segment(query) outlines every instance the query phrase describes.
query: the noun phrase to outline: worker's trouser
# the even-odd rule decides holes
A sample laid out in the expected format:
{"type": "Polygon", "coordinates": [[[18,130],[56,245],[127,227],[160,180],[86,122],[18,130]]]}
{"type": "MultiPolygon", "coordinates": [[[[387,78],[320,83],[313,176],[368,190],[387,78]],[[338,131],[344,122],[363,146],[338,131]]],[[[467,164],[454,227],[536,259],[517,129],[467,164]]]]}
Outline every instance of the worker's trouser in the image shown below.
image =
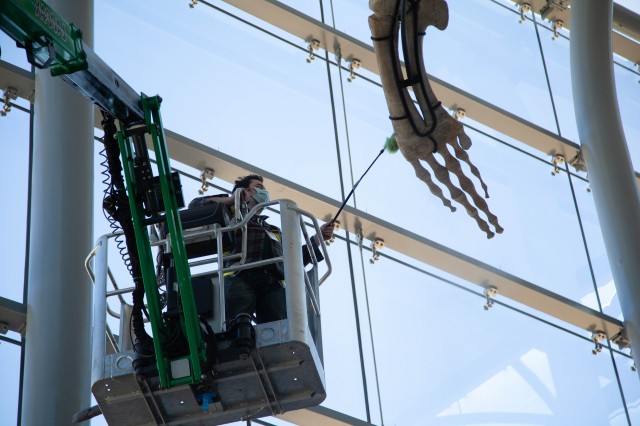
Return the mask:
{"type": "Polygon", "coordinates": [[[239,313],[255,314],[257,323],[262,323],[280,320],[287,318],[286,307],[285,289],[278,278],[268,274],[264,269],[252,269],[241,271],[236,275],[225,278],[226,320],[233,320],[239,313]]]}

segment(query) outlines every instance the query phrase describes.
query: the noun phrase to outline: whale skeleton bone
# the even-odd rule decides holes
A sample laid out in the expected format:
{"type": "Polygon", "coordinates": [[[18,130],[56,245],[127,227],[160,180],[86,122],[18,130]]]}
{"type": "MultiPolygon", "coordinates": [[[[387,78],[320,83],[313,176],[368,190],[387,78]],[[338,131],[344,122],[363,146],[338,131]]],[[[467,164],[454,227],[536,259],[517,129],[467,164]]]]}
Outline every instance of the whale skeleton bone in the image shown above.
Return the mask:
{"type": "Polygon", "coordinates": [[[417,177],[425,183],[433,194],[453,211],[457,210],[432,178],[431,174],[421,163],[427,163],[437,180],[449,190],[451,199],[462,205],[489,239],[495,235],[487,221],[493,226],[496,233],[502,233],[503,229],[498,223],[497,217],[491,213],[484,198],[478,194],[472,180],[463,173],[460,161],[467,163],[473,175],[480,181],[485,198],[489,198],[487,186],[481,177],[478,168],[472,164],[466,151],[470,148],[472,143],[459,121],[452,117],[437,99],[427,79],[422,52],[426,28],[431,25],[443,31],[448,25],[448,6],[445,0],[369,0],[369,7],[374,13],[368,18],[383,88],[398,146],[404,157],[413,167],[417,177]],[[400,32],[407,79],[403,77],[398,46],[400,32]],[[409,85],[413,89],[418,107],[414,103],[409,94],[409,85]],[[458,178],[460,189],[452,183],[450,173],[458,178]],[[444,166],[437,161],[435,154],[440,155],[444,161],[444,166]],[[486,220],[479,215],[478,209],[486,215],[486,220]],[[469,203],[468,195],[474,203],[469,203]],[[451,153],[448,147],[452,149],[455,157],[451,153]]]}

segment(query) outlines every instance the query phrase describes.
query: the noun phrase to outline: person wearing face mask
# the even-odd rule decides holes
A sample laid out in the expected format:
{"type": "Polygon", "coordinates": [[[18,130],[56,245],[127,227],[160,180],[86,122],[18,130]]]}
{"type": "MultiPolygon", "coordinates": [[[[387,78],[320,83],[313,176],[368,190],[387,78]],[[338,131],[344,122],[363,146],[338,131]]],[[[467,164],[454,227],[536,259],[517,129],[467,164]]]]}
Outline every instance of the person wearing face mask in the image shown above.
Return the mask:
{"type": "MultiPolygon", "coordinates": [[[[284,272],[282,262],[269,265],[243,270],[225,278],[226,319],[230,320],[235,319],[238,314],[255,314],[256,324],[286,319],[286,304],[284,282],[284,272]]],[[[255,214],[247,224],[247,244],[246,263],[282,256],[281,233],[279,228],[266,222],[266,216],[255,214]]],[[[212,203],[221,203],[233,210],[235,204],[235,193],[238,188],[243,188],[241,204],[245,203],[249,211],[256,205],[270,200],[268,192],[265,187],[261,176],[253,174],[238,178],[235,182],[231,196],[221,195],[200,197],[195,199],[189,204],[190,209],[212,203]]],[[[322,238],[326,241],[332,238],[335,224],[330,221],[321,227],[322,238]]],[[[312,240],[312,248],[318,261],[324,260],[322,254],[318,247],[317,235],[312,240]]],[[[306,245],[302,248],[304,265],[311,261],[309,250],[306,245]]],[[[242,238],[236,238],[233,253],[242,252],[242,238]]]]}

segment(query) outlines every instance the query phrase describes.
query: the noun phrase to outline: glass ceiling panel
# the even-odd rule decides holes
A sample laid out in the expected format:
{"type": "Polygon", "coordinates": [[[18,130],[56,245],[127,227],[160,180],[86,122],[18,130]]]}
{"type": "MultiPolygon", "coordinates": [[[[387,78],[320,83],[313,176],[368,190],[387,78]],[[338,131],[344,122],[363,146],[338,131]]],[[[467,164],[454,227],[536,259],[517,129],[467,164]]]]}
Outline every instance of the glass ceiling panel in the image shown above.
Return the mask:
{"type": "Polygon", "coordinates": [[[591,354],[592,343],[505,309],[493,309],[489,313],[479,307],[477,297],[440,284],[436,280],[390,262],[382,262],[366,266],[380,381],[382,387],[383,413],[386,424],[491,424],[495,423],[560,425],[575,424],[618,424],[624,412],[615,373],[606,350],[596,357],[591,354]],[[403,289],[390,288],[400,283],[403,289]]]}
{"type": "Polygon", "coordinates": [[[297,49],[266,36],[262,33],[220,13],[197,13],[166,2],[155,6],[150,21],[142,22],[137,19],[144,8],[136,2],[97,3],[97,15],[103,17],[96,24],[96,33],[100,35],[117,25],[125,29],[109,36],[109,43],[124,48],[106,50],[103,58],[134,87],[160,94],[163,98],[162,114],[165,127],[233,156],[338,199],[339,180],[334,160],[334,135],[324,61],[318,60],[311,65],[305,62],[306,55],[297,49]],[[145,46],[144,50],[129,48],[132,39],[145,46]],[[146,31],[138,31],[142,25],[146,31]],[[324,176],[313,180],[312,176],[324,176]]]}
{"type": "Polygon", "coordinates": [[[10,425],[18,424],[18,410],[20,369],[21,347],[7,342],[2,341],[0,344],[0,365],[2,369],[1,379],[2,395],[0,399],[0,412],[3,424],[10,425]]]}
{"type": "MultiPolygon", "coordinates": [[[[637,377],[637,373],[632,370],[633,361],[614,352],[614,358],[619,374],[630,419],[630,424],[633,425],[640,423],[640,382],[637,377]],[[629,374],[630,371],[635,374],[629,374]]],[[[620,424],[627,424],[623,422],[620,424]]]]}
{"type": "MultiPolygon", "coordinates": [[[[599,223],[592,193],[584,189],[580,189],[576,188],[576,200],[578,204],[582,223],[589,250],[589,254],[595,279],[598,289],[598,296],[604,313],[618,319],[623,319],[616,289],[614,283],[599,223]]],[[[593,291],[584,295],[583,303],[589,306],[597,306],[596,296],[593,291]]]]}
{"type": "MultiPolygon", "coordinates": [[[[469,314],[475,314],[479,311],[483,311],[483,307],[486,303],[486,299],[482,292],[482,288],[474,284],[459,279],[387,248],[382,252],[382,257],[371,270],[382,267],[388,263],[396,264],[397,270],[401,271],[405,267],[422,276],[422,282],[429,282],[428,286],[435,288],[442,286],[448,288],[453,292],[459,291],[476,299],[476,303],[470,302],[471,306],[458,312],[461,317],[461,321],[465,321],[469,314]]],[[[507,309],[511,314],[525,316],[537,322],[540,327],[550,327],[563,332],[586,343],[593,349],[590,332],[578,328],[507,298],[498,295],[494,300],[495,304],[487,315],[507,309]]],[[[637,373],[629,368],[633,363],[628,349],[624,349],[621,354],[617,345],[611,343],[618,362],[618,377],[628,381],[629,392],[636,392],[640,385],[637,379],[637,373]]],[[[373,322],[376,323],[379,315],[376,311],[371,296],[371,282],[368,282],[369,298],[367,303],[362,292],[359,295],[360,312],[362,325],[368,323],[365,312],[368,304],[371,308],[373,322]]],[[[374,391],[370,388],[369,392],[373,414],[377,406],[374,391]]],[[[377,335],[374,327],[374,332],[377,352],[380,345],[384,345],[384,338],[377,335]]],[[[405,283],[407,277],[398,272],[392,284],[398,282],[405,283]]],[[[370,383],[375,383],[373,366],[367,365],[370,383]]],[[[519,332],[536,334],[536,331],[526,328],[519,332]]],[[[371,251],[365,246],[365,260],[371,251]]],[[[365,353],[365,361],[372,359],[370,354],[365,353]]],[[[367,277],[378,272],[372,272],[367,268],[367,277]]],[[[358,277],[360,277],[359,265],[356,269],[358,277]]],[[[365,344],[365,350],[369,350],[369,346],[365,344]]],[[[368,329],[364,334],[366,341],[368,329]]],[[[459,309],[456,304],[452,309],[459,309]]],[[[421,280],[417,278],[413,281],[421,280]]]]}
{"type": "MultiPolygon", "coordinates": [[[[371,46],[372,44],[370,30],[368,24],[368,18],[372,13],[368,6],[368,2],[357,0],[341,0],[339,1],[331,1],[332,9],[335,22],[335,28],[342,32],[371,46]]],[[[328,20],[328,25],[332,22],[328,20]]]]}
{"type": "Polygon", "coordinates": [[[449,26],[444,32],[433,29],[428,30],[425,42],[425,60],[427,72],[451,84],[509,112],[555,133],[557,133],[543,67],[541,63],[539,49],[535,31],[531,21],[519,23],[519,14],[502,6],[486,0],[474,0],[466,2],[449,2],[450,10],[449,26]]]}
{"type": "Polygon", "coordinates": [[[560,128],[560,135],[565,138],[579,144],[579,138],[575,118],[571,80],[570,56],[569,47],[569,40],[563,36],[553,39],[553,34],[545,25],[538,25],[542,47],[550,84],[560,128]]]}
{"type": "MultiPolygon", "coordinates": [[[[522,153],[545,163],[551,169],[553,169],[552,156],[543,152],[524,143],[487,126],[480,122],[476,121],[469,117],[465,117],[462,123],[465,127],[482,134],[500,144],[506,145],[522,153]]],[[[573,168],[571,172],[576,173],[573,168]]]]}
{"type": "MultiPolygon", "coordinates": [[[[378,345],[390,345],[394,341],[387,338],[382,342],[376,341],[372,325],[381,319],[380,313],[376,314],[372,312],[369,302],[369,291],[368,274],[375,273],[375,268],[372,272],[367,266],[371,264],[372,254],[365,239],[362,245],[358,244],[358,236],[350,233],[351,241],[351,249],[353,269],[353,274],[355,281],[355,290],[358,303],[358,317],[361,331],[360,335],[362,343],[362,359],[365,370],[370,419],[371,423],[378,425],[384,424],[384,418],[381,414],[381,402],[379,398],[383,384],[379,382],[379,378],[376,374],[377,368],[376,352],[378,345]]],[[[404,276],[398,276],[398,281],[386,283],[390,286],[400,283],[404,276]]],[[[385,319],[391,321],[391,318],[384,316],[385,319]]]]}
{"type": "Polygon", "coordinates": [[[640,14],[640,2],[639,4],[637,0],[616,0],[615,3],[625,7],[630,10],[634,11],[635,13],[640,14]]]}
{"type": "Polygon", "coordinates": [[[615,65],[614,70],[615,74],[618,103],[625,136],[635,171],[640,171],[640,120],[637,118],[640,117],[640,75],[620,65],[615,65]]]}
{"type": "Polygon", "coordinates": [[[4,249],[0,258],[0,268],[3,272],[3,282],[0,292],[0,296],[19,302],[23,302],[23,288],[25,269],[25,253],[27,241],[27,224],[29,156],[29,143],[30,115],[14,107],[5,117],[0,117],[1,152],[0,159],[0,182],[3,182],[1,193],[4,207],[0,211],[0,221],[3,225],[3,238],[5,242],[10,242],[10,250],[4,249]]]}
{"type": "MultiPolygon", "coordinates": [[[[392,262],[398,263],[400,266],[409,268],[428,277],[435,278],[438,285],[444,285],[470,294],[477,298],[476,309],[483,309],[487,302],[484,292],[484,288],[475,283],[463,280],[453,275],[415,260],[393,250],[386,248],[382,256],[392,262]]],[[[506,309],[541,322],[548,326],[554,327],[565,332],[591,343],[591,332],[585,330],[564,321],[523,304],[498,294],[493,300],[495,309],[506,309]]]]}
{"type": "Polygon", "coordinates": [[[329,248],[329,254],[334,268],[332,274],[320,288],[320,302],[322,309],[322,325],[323,347],[327,387],[327,398],[322,405],[357,418],[366,419],[360,362],[351,282],[346,243],[337,239],[329,248]]]}
{"type": "MultiPolygon", "coordinates": [[[[360,176],[355,174],[364,172],[364,169],[352,171],[351,164],[355,161],[361,160],[364,161],[372,161],[382,147],[382,145],[376,145],[374,141],[369,141],[372,149],[365,151],[357,148],[352,150],[351,138],[354,136],[350,130],[350,110],[345,108],[349,102],[345,98],[350,95],[351,85],[346,79],[349,75],[349,72],[332,64],[330,68],[330,75],[333,91],[333,103],[335,106],[335,118],[337,125],[337,135],[338,143],[334,148],[338,153],[337,161],[342,173],[342,192],[343,196],[338,199],[341,200],[348,195],[356,182],[360,176]]],[[[371,93],[375,98],[378,87],[370,84],[364,84],[365,88],[372,89],[371,93]]],[[[349,202],[350,205],[357,205],[357,201],[358,191],[356,190],[349,202]]],[[[359,99],[353,96],[350,101],[354,102],[371,100],[369,98],[359,99]]],[[[367,105],[362,104],[357,106],[361,108],[369,109],[367,105]]]]}
{"type": "MultiPolygon", "coordinates": [[[[16,42],[2,31],[0,31],[0,45],[2,49],[0,57],[0,60],[11,63],[16,66],[30,71],[32,66],[28,63],[25,50],[17,47],[16,42]]],[[[4,90],[4,88],[0,88],[0,90],[4,90]]]]}
{"type": "MultiPolygon", "coordinates": [[[[315,0],[278,0],[282,3],[298,11],[299,12],[309,16],[316,20],[321,22],[322,20],[321,1],[315,0]]],[[[325,12],[325,17],[329,16],[325,12]]]]}

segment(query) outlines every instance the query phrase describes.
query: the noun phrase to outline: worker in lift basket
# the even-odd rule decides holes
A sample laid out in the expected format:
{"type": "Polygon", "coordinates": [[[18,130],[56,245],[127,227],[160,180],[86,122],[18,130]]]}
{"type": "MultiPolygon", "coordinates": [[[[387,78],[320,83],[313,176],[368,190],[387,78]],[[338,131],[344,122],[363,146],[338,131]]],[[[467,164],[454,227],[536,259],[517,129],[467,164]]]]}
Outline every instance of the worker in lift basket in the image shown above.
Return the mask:
{"type": "MultiPolygon", "coordinates": [[[[284,265],[281,262],[239,271],[225,279],[226,319],[235,319],[238,314],[255,314],[257,324],[285,319],[287,315],[284,282],[284,265]]],[[[256,214],[247,223],[247,242],[246,263],[282,256],[281,229],[266,222],[266,216],[256,214]]],[[[270,200],[269,194],[264,185],[262,176],[251,174],[237,179],[233,188],[232,195],[228,196],[225,194],[195,198],[188,207],[197,207],[212,203],[221,203],[233,209],[235,205],[235,197],[236,189],[243,188],[241,203],[246,203],[249,210],[258,204],[270,200]]],[[[325,241],[332,238],[335,226],[335,222],[328,222],[321,227],[321,234],[325,241]]],[[[310,239],[318,262],[324,259],[318,247],[319,243],[316,235],[310,239]]],[[[303,261],[305,265],[312,262],[308,247],[303,245],[303,261]]],[[[236,238],[232,254],[242,252],[242,238],[236,238]]]]}

